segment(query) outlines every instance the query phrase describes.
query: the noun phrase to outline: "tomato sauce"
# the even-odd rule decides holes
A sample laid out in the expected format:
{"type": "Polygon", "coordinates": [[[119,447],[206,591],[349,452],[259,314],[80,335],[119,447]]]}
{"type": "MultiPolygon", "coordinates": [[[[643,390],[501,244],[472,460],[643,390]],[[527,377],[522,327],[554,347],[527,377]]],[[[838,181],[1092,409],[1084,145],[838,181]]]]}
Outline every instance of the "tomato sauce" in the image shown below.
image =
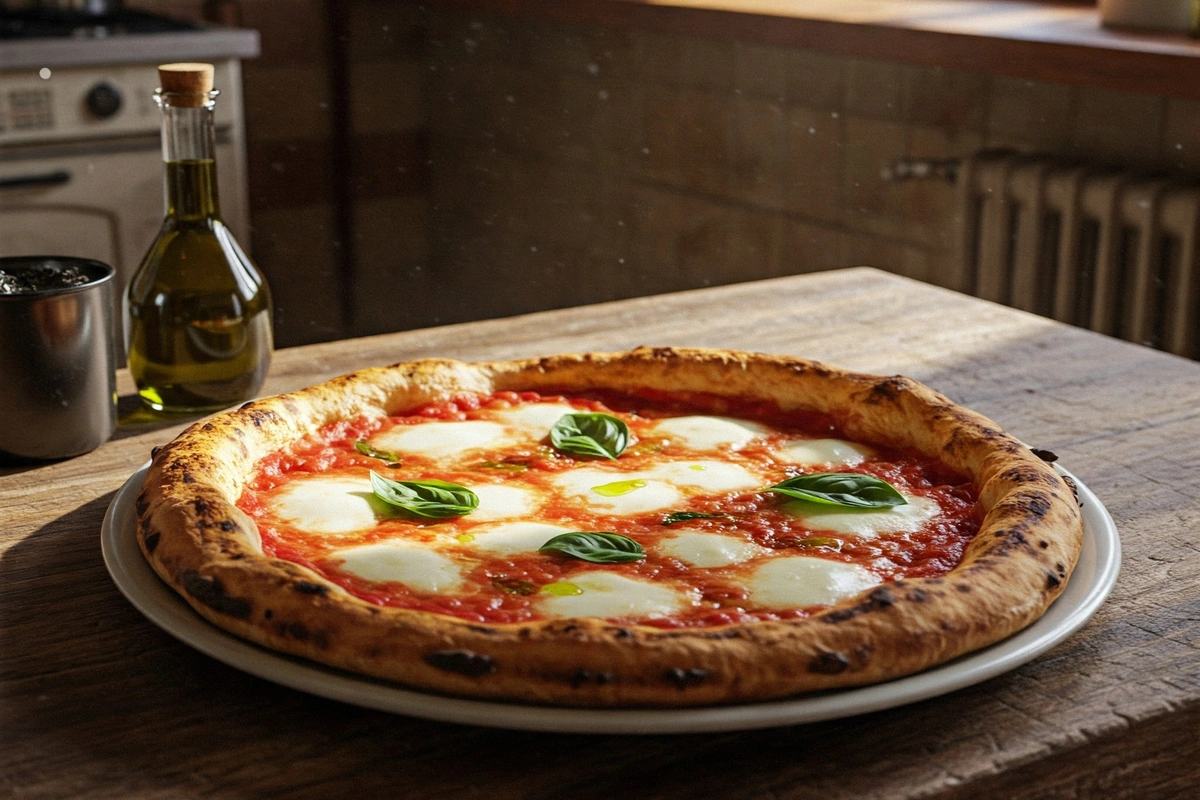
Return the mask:
{"type": "Polygon", "coordinates": [[[608,571],[692,590],[699,599],[693,606],[673,615],[625,621],[665,628],[716,626],[760,620],[797,619],[814,613],[819,607],[784,609],[755,607],[743,582],[747,565],[700,569],[655,550],[658,543],[682,529],[730,535],[754,542],[766,555],[807,555],[860,565],[885,581],[942,575],[957,565],[980,525],[976,488],[940,463],[919,455],[874,447],[875,457],[845,472],[860,472],[885,480],[906,494],[933,500],[941,511],[915,533],[886,534],[871,538],[811,529],[775,494],[757,490],[691,496],[670,510],[722,515],[665,526],[663,510],[630,516],[600,513],[551,492],[553,475],[580,466],[594,466],[598,460],[559,452],[544,441],[489,452],[484,449],[448,467],[409,453],[396,463],[357,451],[355,444],[393,427],[488,418],[489,412],[534,402],[569,403],[578,410],[616,414],[629,425],[633,439],[618,460],[622,469],[645,469],[669,459],[711,459],[732,462],[766,478],[762,487],[808,471],[781,463],[773,449],[783,438],[841,438],[839,421],[827,415],[803,411],[785,412],[768,404],[735,402],[712,395],[651,393],[637,396],[610,394],[565,397],[549,394],[502,392],[486,396],[468,394],[414,408],[404,415],[352,419],[330,424],[318,433],[260,461],[237,505],[257,522],[266,555],[307,566],[366,602],[388,607],[416,609],[480,622],[513,623],[541,619],[536,601],[540,594],[582,572],[608,571]],[[546,499],[536,520],[583,531],[604,531],[626,536],[644,546],[646,558],[629,563],[595,564],[550,551],[497,555],[471,548],[472,529],[485,524],[466,516],[427,520],[398,513],[380,520],[373,528],[346,535],[322,536],[299,530],[271,513],[271,496],[294,479],[315,475],[367,476],[369,469],[395,480],[441,480],[464,485],[496,483],[531,487],[546,499]],[[339,569],[338,549],[396,539],[436,541],[438,550],[454,558],[462,573],[462,589],[452,594],[423,593],[400,583],[375,583],[339,569]],[[774,432],[736,451],[709,453],[678,452],[650,428],[656,418],[700,413],[732,416],[768,424],[774,432]]]}

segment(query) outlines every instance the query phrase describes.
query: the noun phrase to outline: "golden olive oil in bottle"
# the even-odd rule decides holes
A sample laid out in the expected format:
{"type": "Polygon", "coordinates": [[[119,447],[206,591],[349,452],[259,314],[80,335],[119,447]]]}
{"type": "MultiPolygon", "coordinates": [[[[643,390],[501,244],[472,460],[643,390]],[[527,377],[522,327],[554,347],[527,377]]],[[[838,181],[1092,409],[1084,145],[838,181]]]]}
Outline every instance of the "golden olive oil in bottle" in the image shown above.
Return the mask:
{"type": "Polygon", "coordinates": [[[131,280],[125,296],[126,341],[130,370],[143,402],[157,411],[192,412],[219,410],[256,396],[266,375],[273,346],[270,297],[266,282],[220,219],[215,162],[213,67],[207,64],[165,64],[159,70],[162,87],[155,96],[163,116],[162,138],[165,167],[166,216],[161,230],[131,280]]]}

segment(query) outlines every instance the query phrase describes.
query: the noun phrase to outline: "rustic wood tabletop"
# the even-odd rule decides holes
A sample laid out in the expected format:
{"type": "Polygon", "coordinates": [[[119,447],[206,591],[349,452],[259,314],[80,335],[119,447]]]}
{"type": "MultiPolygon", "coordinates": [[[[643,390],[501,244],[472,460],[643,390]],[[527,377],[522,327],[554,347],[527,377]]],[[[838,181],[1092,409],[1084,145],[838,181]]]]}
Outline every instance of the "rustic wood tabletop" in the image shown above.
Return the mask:
{"type": "Polygon", "coordinates": [[[121,374],[123,420],[113,440],[86,456],[44,465],[0,468],[0,796],[31,798],[467,797],[508,798],[717,797],[740,798],[1183,798],[1200,787],[1200,399],[1199,364],[869,269],[859,268],[278,351],[266,392],[291,390],[356,368],[433,355],[475,360],[654,345],[716,346],[806,356],[864,371],[912,376],[992,418],[1030,445],[1050,449],[1102,499],[1121,530],[1124,570],[1108,602],[1084,628],[1051,652],[1007,674],[947,695],[890,710],[826,722],[736,733],[641,736],[547,734],[445,724],[359,708],[293,691],[226,666],[180,643],[150,623],[125,600],[105,570],[100,548],[100,521],[118,489],[184,421],[156,422],[138,412],[127,375],[121,374]]]}

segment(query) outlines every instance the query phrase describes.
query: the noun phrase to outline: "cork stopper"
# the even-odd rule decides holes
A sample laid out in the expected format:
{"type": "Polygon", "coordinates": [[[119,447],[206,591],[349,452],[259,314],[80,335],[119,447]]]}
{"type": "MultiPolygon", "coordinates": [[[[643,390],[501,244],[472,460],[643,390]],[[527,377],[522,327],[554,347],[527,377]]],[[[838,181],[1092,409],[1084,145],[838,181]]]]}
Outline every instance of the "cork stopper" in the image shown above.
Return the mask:
{"type": "Polygon", "coordinates": [[[213,90],[214,78],[214,68],[212,64],[184,62],[159,65],[158,70],[162,93],[178,95],[171,100],[173,106],[198,107],[204,105],[209,99],[209,93],[213,90]]]}

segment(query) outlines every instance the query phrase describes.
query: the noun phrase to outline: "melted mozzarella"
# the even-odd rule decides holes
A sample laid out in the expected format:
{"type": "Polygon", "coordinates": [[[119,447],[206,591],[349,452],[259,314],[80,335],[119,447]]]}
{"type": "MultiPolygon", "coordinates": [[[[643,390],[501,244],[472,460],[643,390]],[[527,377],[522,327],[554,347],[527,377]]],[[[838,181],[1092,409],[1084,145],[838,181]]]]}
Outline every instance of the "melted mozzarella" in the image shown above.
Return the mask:
{"type": "Polygon", "coordinates": [[[622,472],[597,468],[582,468],[554,474],[551,480],[563,494],[596,511],[621,515],[641,514],[669,508],[679,503],[684,495],[678,488],[660,479],[650,471],[622,472]],[[593,490],[613,482],[643,481],[645,485],[614,496],[606,496],[593,490]]]}
{"type": "Polygon", "coordinates": [[[939,506],[933,500],[905,495],[906,505],[877,509],[846,509],[798,500],[788,502],[786,506],[790,512],[802,518],[806,526],[814,530],[830,531],[867,538],[875,538],[883,534],[916,532],[939,513],[939,506]]]}
{"type": "Polygon", "coordinates": [[[581,593],[574,595],[562,595],[538,594],[535,602],[541,611],[547,615],[565,617],[597,617],[604,618],[627,617],[655,617],[676,613],[698,601],[698,592],[629,578],[608,572],[589,572],[570,576],[565,580],[581,589],[581,593]]]}
{"type": "Polygon", "coordinates": [[[567,527],[535,522],[520,521],[502,524],[491,527],[472,528],[471,535],[475,538],[468,544],[472,548],[502,555],[536,551],[553,537],[574,530],[567,527]]]}
{"type": "Polygon", "coordinates": [[[372,582],[395,582],[404,584],[419,591],[448,593],[457,591],[463,587],[462,572],[450,557],[433,549],[427,543],[393,540],[385,542],[340,550],[332,553],[330,558],[341,561],[340,569],[372,582]]]}
{"type": "Polygon", "coordinates": [[[579,410],[564,403],[528,403],[513,408],[491,411],[491,416],[539,441],[549,435],[550,430],[564,415],[577,412],[579,410]]]}
{"type": "Polygon", "coordinates": [[[530,488],[498,484],[479,484],[468,487],[479,497],[479,506],[467,517],[472,521],[484,521],[516,518],[537,513],[541,505],[541,500],[536,491],[530,488]]]}
{"type": "Polygon", "coordinates": [[[782,460],[788,463],[805,466],[842,467],[854,467],[873,456],[873,451],[866,446],[839,439],[815,439],[813,440],[799,440],[786,443],[779,448],[779,454],[782,460]]]}
{"type": "Polygon", "coordinates": [[[673,462],[656,465],[645,473],[651,477],[666,481],[677,486],[714,492],[724,492],[754,488],[762,485],[762,477],[754,475],[742,466],[719,461],[705,460],[673,462]]]}
{"type": "Polygon", "coordinates": [[[769,432],[764,426],[748,421],[725,417],[696,415],[663,419],[652,426],[654,432],[690,449],[700,451],[716,451],[725,445],[736,451],[752,440],[769,432]]]}
{"type": "Polygon", "coordinates": [[[582,468],[556,474],[550,479],[562,493],[593,510],[622,515],[642,514],[671,508],[679,504],[683,498],[702,492],[720,493],[751,488],[761,485],[762,479],[741,466],[717,461],[700,460],[653,465],[650,469],[634,471],[619,471],[598,467],[582,468]],[[608,495],[594,490],[615,483],[625,483],[630,487],[623,494],[608,495]],[[642,481],[644,486],[633,488],[631,482],[642,481]]]}
{"type": "Polygon", "coordinates": [[[347,477],[318,476],[298,479],[286,485],[268,501],[271,512],[278,519],[290,524],[303,531],[317,534],[338,535],[373,527],[379,518],[387,515],[387,505],[375,498],[369,480],[347,477]]]}
{"type": "Polygon", "coordinates": [[[480,448],[498,449],[514,443],[519,439],[502,423],[485,420],[439,421],[410,425],[400,425],[370,437],[370,443],[378,448],[394,451],[400,454],[413,454],[439,460],[480,448]]]}
{"type": "Polygon", "coordinates": [[[661,552],[696,567],[703,568],[721,567],[743,562],[759,554],[763,549],[752,543],[740,538],[726,535],[695,531],[682,531],[662,541],[657,549],[661,552]]]}
{"type": "Polygon", "coordinates": [[[879,577],[858,565],[805,556],[794,556],[768,560],[749,574],[748,585],[751,600],[768,607],[791,608],[832,604],[855,595],[881,582],[879,577]]]}

